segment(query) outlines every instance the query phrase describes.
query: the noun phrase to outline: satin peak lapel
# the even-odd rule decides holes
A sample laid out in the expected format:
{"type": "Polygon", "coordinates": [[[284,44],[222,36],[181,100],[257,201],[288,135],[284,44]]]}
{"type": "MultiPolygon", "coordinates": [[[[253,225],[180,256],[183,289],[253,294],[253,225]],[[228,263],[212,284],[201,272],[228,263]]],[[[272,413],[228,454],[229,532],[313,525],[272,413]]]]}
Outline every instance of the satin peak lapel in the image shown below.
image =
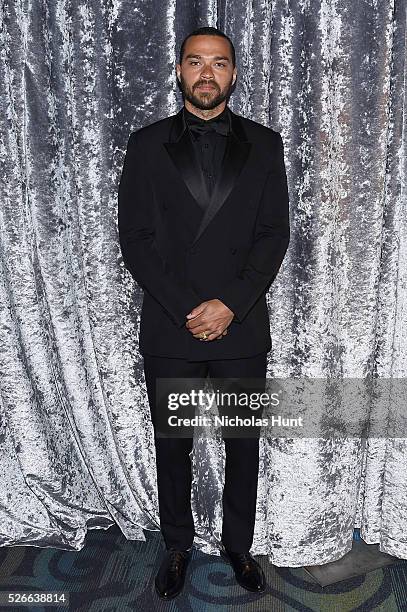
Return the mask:
{"type": "Polygon", "coordinates": [[[203,210],[205,210],[208,196],[207,190],[203,174],[195,155],[195,151],[188,131],[186,128],[177,141],[163,143],[174,164],[177,168],[183,180],[194,199],[203,210]]]}
{"type": "Polygon", "coordinates": [[[163,143],[192,195],[196,201],[205,211],[196,234],[191,244],[192,246],[197,241],[210,222],[222,206],[231,192],[247,160],[251,145],[247,140],[246,135],[240,117],[231,111],[231,131],[228,136],[225,154],[223,159],[219,178],[215,185],[212,195],[208,204],[208,196],[205,182],[202,171],[195,156],[195,152],[184,119],[182,108],[174,117],[170,134],[170,142],[163,143]]]}

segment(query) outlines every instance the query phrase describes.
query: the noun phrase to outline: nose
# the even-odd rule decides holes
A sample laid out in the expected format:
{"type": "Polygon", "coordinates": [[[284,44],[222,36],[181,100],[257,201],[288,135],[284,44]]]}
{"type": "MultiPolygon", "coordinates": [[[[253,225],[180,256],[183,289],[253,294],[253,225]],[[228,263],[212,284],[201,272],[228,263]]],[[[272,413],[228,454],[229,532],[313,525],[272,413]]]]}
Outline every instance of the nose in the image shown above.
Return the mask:
{"type": "Polygon", "coordinates": [[[206,79],[213,79],[213,72],[210,66],[208,65],[209,66],[204,66],[203,70],[201,72],[201,78],[206,79]]]}

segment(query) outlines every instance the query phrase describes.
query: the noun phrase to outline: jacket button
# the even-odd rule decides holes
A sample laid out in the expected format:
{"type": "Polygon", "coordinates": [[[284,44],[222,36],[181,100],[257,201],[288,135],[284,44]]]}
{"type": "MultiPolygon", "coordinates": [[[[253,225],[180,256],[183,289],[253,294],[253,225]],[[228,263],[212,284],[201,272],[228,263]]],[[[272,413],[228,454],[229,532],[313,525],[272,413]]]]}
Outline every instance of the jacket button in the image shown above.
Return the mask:
{"type": "Polygon", "coordinates": [[[231,248],[230,250],[233,255],[235,255],[237,251],[237,250],[236,248],[231,248]]]}
{"type": "Polygon", "coordinates": [[[193,254],[194,254],[198,251],[197,250],[195,247],[191,247],[190,249],[190,253],[193,254]]]}

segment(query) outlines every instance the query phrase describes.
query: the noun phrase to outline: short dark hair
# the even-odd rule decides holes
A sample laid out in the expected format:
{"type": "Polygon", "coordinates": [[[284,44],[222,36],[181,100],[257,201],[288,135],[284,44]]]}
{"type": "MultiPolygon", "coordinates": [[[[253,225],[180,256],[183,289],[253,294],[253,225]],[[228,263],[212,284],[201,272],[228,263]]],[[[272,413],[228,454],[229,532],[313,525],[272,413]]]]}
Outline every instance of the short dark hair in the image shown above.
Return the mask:
{"type": "Polygon", "coordinates": [[[233,68],[236,64],[236,59],[235,50],[234,46],[230,38],[224,33],[220,30],[214,27],[206,26],[194,30],[185,37],[181,45],[180,50],[179,62],[181,65],[182,61],[186,42],[191,36],[203,35],[207,35],[218,36],[226,39],[229,43],[231,51],[233,68]]]}

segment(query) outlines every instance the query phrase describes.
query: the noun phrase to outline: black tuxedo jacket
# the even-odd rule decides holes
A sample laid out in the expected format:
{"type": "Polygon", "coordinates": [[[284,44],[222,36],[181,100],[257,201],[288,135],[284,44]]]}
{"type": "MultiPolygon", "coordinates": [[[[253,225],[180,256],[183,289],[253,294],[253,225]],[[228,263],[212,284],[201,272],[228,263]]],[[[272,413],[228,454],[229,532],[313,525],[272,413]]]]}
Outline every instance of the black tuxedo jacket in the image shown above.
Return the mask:
{"type": "Polygon", "coordinates": [[[119,239],[125,265],[144,292],[140,323],[139,348],[141,353],[194,360],[226,359],[248,357],[271,348],[269,316],[265,296],[281,265],[289,243],[289,202],[282,139],[279,133],[258,123],[231,112],[231,132],[228,138],[220,176],[210,199],[181,109],[178,113],[144,127],[130,134],[119,187],[118,208],[119,239]],[[187,314],[203,301],[218,298],[235,313],[225,337],[208,341],[197,340],[185,326],[187,314]]]}

